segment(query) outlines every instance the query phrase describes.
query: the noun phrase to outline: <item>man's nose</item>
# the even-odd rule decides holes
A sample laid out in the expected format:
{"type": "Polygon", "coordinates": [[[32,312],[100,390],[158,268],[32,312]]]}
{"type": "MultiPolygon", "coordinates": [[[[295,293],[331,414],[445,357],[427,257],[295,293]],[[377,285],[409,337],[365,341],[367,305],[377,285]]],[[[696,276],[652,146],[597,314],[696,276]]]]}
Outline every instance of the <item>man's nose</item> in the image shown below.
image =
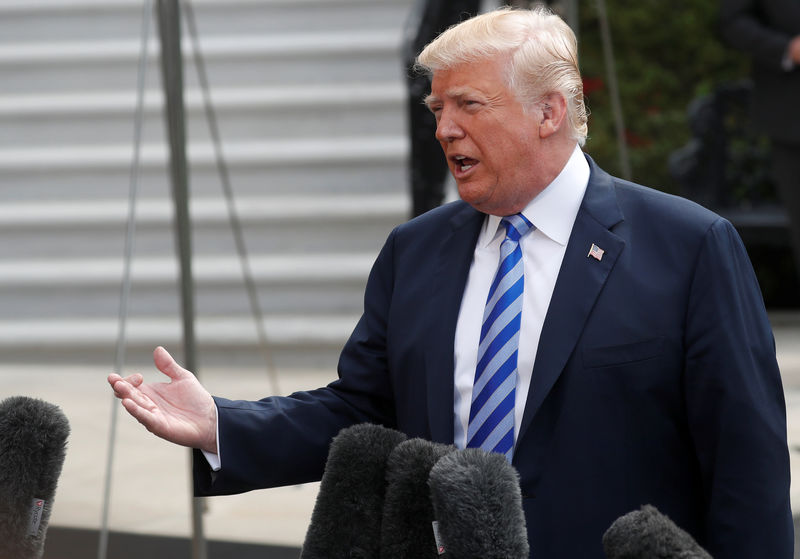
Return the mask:
{"type": "Polygon", "coordinates": [[[449,142],[464,136],[464,131],[458,123],[447,110],[443,110],[437,122],[436,135],[437,140],[442,141],[449,142]]]}

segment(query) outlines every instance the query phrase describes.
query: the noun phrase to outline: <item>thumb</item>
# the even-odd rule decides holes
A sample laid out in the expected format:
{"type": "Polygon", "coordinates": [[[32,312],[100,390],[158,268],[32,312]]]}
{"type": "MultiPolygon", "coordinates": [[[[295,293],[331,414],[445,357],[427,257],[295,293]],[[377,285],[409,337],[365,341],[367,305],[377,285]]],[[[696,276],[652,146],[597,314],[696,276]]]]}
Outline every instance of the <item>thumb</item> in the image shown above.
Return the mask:
{"type": "Polygon", "coordinates": [[[179,380],[188,376],[193,376],[191,372],[181,367],[167,351],[162,346],[158,346],[154,351],[153,357],[154,362],[159,371],[174,380],[179,380]]]}

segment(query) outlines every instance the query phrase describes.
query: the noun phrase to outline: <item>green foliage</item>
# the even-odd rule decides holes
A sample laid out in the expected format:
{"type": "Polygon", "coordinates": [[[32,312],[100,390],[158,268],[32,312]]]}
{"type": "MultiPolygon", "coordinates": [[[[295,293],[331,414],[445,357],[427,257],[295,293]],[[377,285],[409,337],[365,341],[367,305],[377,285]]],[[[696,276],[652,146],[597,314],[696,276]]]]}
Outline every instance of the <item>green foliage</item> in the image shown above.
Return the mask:
{"type": "MultiPolygon", "coordinates": [[[[668,192],[677,192],[678,188],[670,176],[667,167],[669,154],[684,145],[691,137],[685,113],[692,98],[709,93],[719,84],[740,79],[749,75],[747,58],[723,44],[716,33],[717,2],[706,0],[606,0],[625,127],[625,135],[633,180],[668,192]]],[[[600,165],[613,174],[622,175],[612,111],[596,1],[579,2],[580,29],[579,36],[581,70],[585,80],[586,101],[590,111],[589,134],[586,150],[600,165]]]]}

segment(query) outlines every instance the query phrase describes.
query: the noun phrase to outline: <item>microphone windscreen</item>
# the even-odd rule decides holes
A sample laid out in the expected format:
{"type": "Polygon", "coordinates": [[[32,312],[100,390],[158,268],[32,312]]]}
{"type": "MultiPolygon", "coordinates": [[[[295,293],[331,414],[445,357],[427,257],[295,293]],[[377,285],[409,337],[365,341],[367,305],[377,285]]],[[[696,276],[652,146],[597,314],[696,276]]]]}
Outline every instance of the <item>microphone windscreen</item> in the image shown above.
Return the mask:
{"type": "Polygon", "coordinates": [[[438,460],[447,454],[457,450],[454,446],[435,443],[423,439],[415,438],[401,443],[390,453],[386,473],[386,489],[381,532],[381,559],[405,559],[409,558],[422,559],[429,558],[436,559],[438,555],[432,524],[435,520],[428,482],[431,470],[438,460]]]}
{"type": "Polygon", "coordinates": [[[644,505],[640,510],[627,513],[616,520],[603,535],[602,542],[607,559],[711,559],[711,555],[706,551],[686,532],[673,523],[669,518],[650,505],[644,505]]]}
{"type": "Polygon", "coordinates": [[[443,456],[432,468],[429,481],[433,506],[446,556],[455,559],[529,559],[529,546],[518,474],[502,454],[486,452],[480,449],[469,448],[443,456]]]}
{"type": "Polygon", "coordinates": [[[398,431],[371,424],[359,424],[342,430],[332,441],[319,491],[301,553],[301,559],[373,559],[379,557],[382,514],[386,484],[385,477],[387,460],[393,449],[408,437],[398,431]]]}
{"type": "Polygon", "coordinates": [[[66,454],[66,444],[70,429],[68,421],[61,410],[55,405],[28,397],[16,396],[0,401],[0,559],[32,559],[42,557],[46,532],[58,481],[66,454]]]}

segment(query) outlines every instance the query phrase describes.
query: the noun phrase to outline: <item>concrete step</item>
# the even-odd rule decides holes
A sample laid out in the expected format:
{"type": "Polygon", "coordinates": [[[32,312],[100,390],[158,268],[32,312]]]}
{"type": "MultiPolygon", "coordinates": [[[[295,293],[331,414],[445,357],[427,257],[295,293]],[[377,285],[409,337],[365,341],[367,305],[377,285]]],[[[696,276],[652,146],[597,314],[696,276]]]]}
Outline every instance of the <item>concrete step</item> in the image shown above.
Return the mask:
{"type": "MultiPolygon", "coordinates": [[[[305,86],[283,86],[248,88],[217,88],[210,92],[211,105],[215,113],[222,141],[230,140],[243,141],[312,138],[334,138],[396,134],[405,134],[405,89],[399,82],[305,86]]],[[[104,143],[130,143],[133,137],[136,100],[134,91],[83,91],[70,93],[23,94],[0,96],[0,148],[9,147],[74,145],[104,143]]],[[[146,143],[163,142],[165,135],[163,96],[161,90],[149,89],[144,98],[144,118],[141,139],[146,143]]],[[[185,92],[186,128],[189,141],[209,141],[210,135],[203,93],[195,88],[185,92]]]]}
{"type": "MultiPolygon", "coordinates": [[[[300,164],[329,163],[345,160],[357,163],[361,159],[397,157],[405,157],[406,145],[404,139],[394,136],[379,136],[369,138],[355,137],[341,138],[334,142],[323,138],[290,140],[229,142],[224,148],[226,159],[231,165],[278,164],[296,163],[300,164]]],[[[124,167],[130,165],[132,148],[128,145],[99,143],[92,145],[76,145],[51,147],[7,148],[0,150],[0,170],[18,172],[37,165],[55,171],[68,171],[89,167],[101,169],[124,167]]],[[[141,145],[141,165],[146,168],[164,166],[168,158],[167,146],[161,142],[141,145]]],[[[201,165],[211,165],[216,163],[213,144],[203,142],[187,144],[187,154],[191,163],[201,165]]]]}
{"type": "MultiPolygon", "coordinates": [[[[40,363],[113,366],[119,327],[118,318],[50,319],[24,319],[0,320],[0,349],[5,364],[40,363]]],[[[343,345],[358,320],[358,315],[327,315],[310,313],[302,316],[296,314],[266,317],[263,322],[268,341],[267,350],[276,366],[283,368],[322,368],[333,370],[343,345]]],[[[212,317],[198,316],[195,323],[199,362],[210,366],[223,365],[231,368],[257,366],[264,363],[264,355],[259,343],[254,320],[249,317],[212,317]]],[[[162,344],[179,356],[182,345],[182,333],[179,316],[158,318],[131,318],[126,323],[126,354],[132,364],[148,364],[154,347],[162,344]]]]}
{"type": "MultiPolygon", "coordinates": [[[[374,147],[338,160],[324,157],[311,157],[304,161],[298,159],[261,161],[257,158],[240,158],[237,165],[229,166],[230,181],[237,196],[262,196],[266,194],[281,196],[304,194],[311,196],[334,195],[398,194],[406,191],[406,145],[399,137],[395,142],[397,149],[391,148],[379,153],[374,147]]],[[[88,163],[81,166],[56,165],[52,162],[44,164],[34,161],[24,165],[11,164],[5,169],[0,164],[0,179],[2,200],[48,200],[71,201],[96,198],[121,198],[128,195],[130,180],[130,162],[125,164],[120,156],[117,166],[94,166],[88,163]]],[[[190,189],[193,196],[218,196],[222,191],[219,173],[211,156],[190,161],[190,189]]],[[[164,161],[160,161],[140,170],[139,192],[142,197],[163,197],[172,191],[164,161]]]]}
{"type": "MultiPolygon", "coordinates": [[[[248,254],[252,256],[281,255],[303,253],[339,253],[346,251],[376,254],[392,227],[406,220],[409,212],[408,195],[373,195],[310,196],[238,197],[234,211],[242,227],[248,254]]],[[[27,262],[40,260],[74,258],[116,258],[122,256],[127,228],[128,200],[77,200],[64,202],[32,201],[6,202],[0,206],[0,234],[14,242],[0,243],[0,263],[27,262]]],[[[193,253],[197,256],[236,255],[236,248],[226,200],[219,198],[195,198],[190,203],[193,253]]],[[[166,198],[138,200],[136,205],[135,254],[137,259],[144,257],[173,257],[174,251],[173,202],[166,198]]]]}
{"type": "MultiPolygon", "coordinates": [[[[362,253],[336,253],[250,257],[244,265],[236,256],[194,258],[192,270],[197,312],[205,316],[249,315],[251,310],[245,287],[245,266],[256,287],[261,313],[268,315],[278,313],[317,314],[360,313],[367,276],[376,256],[374,252],[362,253]]],[[[24,316],[34,319],[77,319],[115,316],[119,311],[123,270],[122,259],[100,258],[88,259],[64,258],[43,261],[19,260],[0,262],[0,320],[24,316]]],[[[131,288],[129,314],[139,317],[158,317],[180,313],[178,290],[178,264],[174,258],[137,258],[131,263],[131,288]]]]}
{"type": "MultiPolygon", "coordinates": [[[[402,75],[398,53],[401,37],[397,23],[382,29],[212,37],[200,37],[200,47],[212,88],[234,84],[241,87],[294,84],[317,84],[397,81],[402,75]]],[[[135,39],[120,39],[48,42],[0,44],[0,72],[3,76],[3,95],[48,91],[72,92],[89,90],[133,90],[136,84],[140,45],[135,39]]],[[[184,83],[189,89],[198,85],[190,41],[184,41],[184,83]]],[[[158,46],[155,38],[149,42],[147,84],[159,83],[158,46]]]]}
{"type": "MultiPolygon", "coordinates": [[[[406,137],[396,136],[325,139],[274,141],[228,142],[224,148],[224,157],[230,169],[231,183],[238,196],[262,196],[267,193],[278,195],[349,193],[398,193],[404,190],[408,147],[406,137]]],[[[8,200],[43,199],[69,200],[99,198],[118,198],[127,196],[133,150],[131,145],[97,145],[0,149],[0,182],[3,186],[2,196],[8,200]]],[[[191,191],[198,196],[218,195],[221,191],[215,153],[210,143],[196,143],[188,145],[191,191]]],[[[145,197],[162,196],[169,191],[166,147],[162,144],[144,144],[141,153],[140,193],[145,197]]]]}
{"type": "MultiPolygon", "coordinates": [[[[411,4],[409,0],[191,0],[200,36],[227,34],[231,35],[246,34],[266,35],[275,33],[321,31],[333,29],[357,31],[399,25],[404,19],[411,4]]],[[[88,31],[96,39],[134,38],[139,36],[144,0],[4,0],[0,5],[0,42],[31,42],[44,39],[64,41],[85,39],[88,31]]],[[[155,32],[155,15],[151,31],[155,32]]],[[[186,33],[187,23],[182,26],[186,33]]]]}

